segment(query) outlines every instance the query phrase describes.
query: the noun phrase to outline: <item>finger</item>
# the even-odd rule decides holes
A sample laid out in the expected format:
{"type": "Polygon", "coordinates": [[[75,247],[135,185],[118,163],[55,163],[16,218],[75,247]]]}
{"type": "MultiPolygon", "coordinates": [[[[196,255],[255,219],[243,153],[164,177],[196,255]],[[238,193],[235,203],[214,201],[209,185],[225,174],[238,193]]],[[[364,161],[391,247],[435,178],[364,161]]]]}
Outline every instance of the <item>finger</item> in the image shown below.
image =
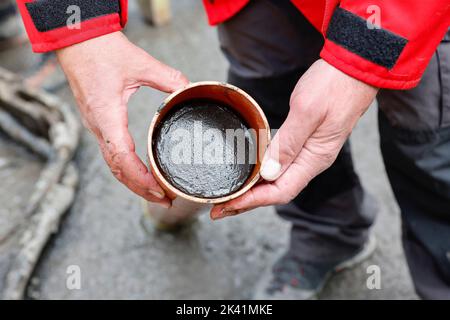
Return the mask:
{"type": "Polygon", "coordinates": [[[282,176],[273,183],[264,183],[256,186],[240,197],[226,203],[213,207],[210,217],[214,220],[239,214],[258,207],[286,204],[293,200],[309,183],[312,179],[326,169],[333,161],[331,158],[328,162],[324,162],[322,157],[311,151],[307,142],[296,159],[291,164],[282,176]]]}
{"type": "Polygon", "coordinates": [[[131,152],[123,152],[116,153],[111,157],[107,147],[106,146],[101,149],[106,150],[103,154],[105,159],[110,167],[113,174],[119,181],[136,194],[151,202],[157,203],[166,208],[170,208],[172,202],[167,197],[163,197],[160,191],[155,191],[156,187],[152,185],[154,180],[152,175],[148,171],[144,164],[140,160],[137,155],[131,152]],[[150,187],[146,189],[145,185],[150,185],[150,187]],[[133,170],[129,170],[126,168],[133,168],[133,170]]]}
{"type": "Polygon", "coordinates": [[[243,195],[235,199],[225,203],[214,206],[210,213],[211,219],[215,220],[243,213],[258,207],[271,205],[276,203],[281,195],[281,192],[275,183],[262,183],[262,184],[255,186],[243,195]]]}
{"type": "Polygon", "coordinates": [[[269,146],[264,156],[260,171],[261,177],[267,181],[275,181],[284,173],[300,152],[305,142],[319,125],[320,120],[320,116],[309,109],[303,107],[299,101],[300,97],[296,97],[291,104],[291,109],[287,118],[274,137],[269,146]]]}
{"type": "Polygon", "coordinates": [[[145,54],[147,62],[146,61],[146,66],[139,76],[140,79],[138,79],[142,85],[148,86],[158,90],[170,93],[175,91],[186,86],[189,82],[187,78],[179,71],[169,66],[168,66],[147,54],[145,54]]]}
{"type": "Polygon", "coordinates": [[[112,172],[116,178],[134,192],[149,201],[156,202],[166,207],[170,207],[171,201],[165,195],[164,191],[158,184],[151,173],[137,155],[135,151],[135,145],[127,127],[127,115],[125,107],[121,107],[115,112],[103,112],[101,121],[99,121],[98,132],[97,136],[100,142],[102,153],[112,172]]]}

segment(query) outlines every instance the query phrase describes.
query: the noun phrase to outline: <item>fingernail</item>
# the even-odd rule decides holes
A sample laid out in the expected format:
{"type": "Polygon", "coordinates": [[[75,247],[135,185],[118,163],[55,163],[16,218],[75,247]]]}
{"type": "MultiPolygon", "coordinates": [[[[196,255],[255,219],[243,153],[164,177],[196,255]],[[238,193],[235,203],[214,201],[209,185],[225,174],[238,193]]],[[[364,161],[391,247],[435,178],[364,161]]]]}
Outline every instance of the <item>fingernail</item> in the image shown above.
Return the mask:
{"type": "Polygon", "coordinates": [[[268,181],[273,181],[277,179],[280,176],[281,172],[281,164],[273,159],[264,160],[261,168],[260,173],[263,178],[264,179],[268,181]]]}
{"type": "Polygon", "coordinates": [[[149,190],[149,193],[153,195],[159,199],[163,199],[165,198],[165,194],[163,193],[152,190],[149,190]]]}
{"type": "Polygon", "coordinates": [[[219,220],[226,217],[230,215],[232,215],[233,212],[234,211],[228,208],[224,208],[220,210],[220,213],[215,215],[211,216],[212,220],[219,220]]]}
{"type": "Polygon", "coordinates": [[[221,210],[220,211],[220,215],[213,216],[211,217],[213,220],[217,220],[228,217],[237,215],[246,211],[248,210],[246,209],[241,209],[237,210],[229,208],[225,208],[221,210]]]}
{"type": "Polygon", "coordinates": [[[225,208],[221,210],[221,217],[225,217],[234,215],[238,212],[237,211],[229,208],[225,208]]]}

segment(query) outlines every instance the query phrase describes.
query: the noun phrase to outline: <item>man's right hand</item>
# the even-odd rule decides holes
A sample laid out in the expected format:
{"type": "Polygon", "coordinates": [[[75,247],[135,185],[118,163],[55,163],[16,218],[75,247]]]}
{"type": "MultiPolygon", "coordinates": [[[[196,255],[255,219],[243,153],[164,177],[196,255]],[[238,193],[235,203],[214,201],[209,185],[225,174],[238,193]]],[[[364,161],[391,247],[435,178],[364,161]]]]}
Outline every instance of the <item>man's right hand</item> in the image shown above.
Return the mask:
{"type": "Polygon", "coordinates": [[[142,86],[147,86],[170,93],[188,84],[188,80],[178,71],[167,66],[150,56],[146,52],[132,44],[121,32],[117,32],[89,40],[57,51],[59,61],[66,75],[79,107],[84,125],[96,136],[104,158],[108,164],[114,176],[131,190],[149,201],[158,203],[166,207],[170,207],[171,201],[165,195],[163,190],[155,180],[152,174],[136,154],[134,142],[128,130],[127,103],[130,97],[134,93],[142,86]]]}

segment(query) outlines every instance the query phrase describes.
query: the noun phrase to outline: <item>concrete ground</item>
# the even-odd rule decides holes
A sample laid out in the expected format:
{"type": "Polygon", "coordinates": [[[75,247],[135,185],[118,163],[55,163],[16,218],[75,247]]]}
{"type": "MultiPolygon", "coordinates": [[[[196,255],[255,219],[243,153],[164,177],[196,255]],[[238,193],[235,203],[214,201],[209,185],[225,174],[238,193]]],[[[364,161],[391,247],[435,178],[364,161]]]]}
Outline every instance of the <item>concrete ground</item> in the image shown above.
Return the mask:
{"type": "MultiPolygon", "coordinates": [[[[201,216],[198,223],[177,235],[147,232],[140,226],[141,212],[139,199],[114,179],[102,158],[94,139],[85,131],[77,157],[81,175],[79,190],[74,204],[58,233],[49,245],[36,271],[28,291],[29,297],[49,299],[223,299],[241,299],[250,297],[255,284],[264,269],[285,249],[288,239],[289,225],[274,214],[273,208],[262,208],[241,216],[217,222],[210,221],[207,213],[201,216]],[[81,290],[69,290],[66,286],[68,266],[79,265],[81,272],[81,290]]],[[[322,295],[322,299],[416,299],[401,247],[399,212],[385,174],[379,150],[376,126],[376,107],[372,107],[360,122],[352,137],[355,163],[364,185],[379,200],[380,212],[374,231],[378,240],[378,249],[371,259],[352,270],[345,271],[334,277],[322,295]],[[366,285],[368,266],[376,264],[381,268],[381,290],[369,290],[366,285]]],[[[150,28],[144,24],[132,0],[127,34],[131,40],[161,60],[183,71],[192,80],[225,80],[227,65],[218,48],[215,30],[208,27],[199,1],[193,0],[172,0],[174,19],[172,24],[158,29],[150,28]]],[[[129,121],[139,154],[145,156],[147,130],[151,117],[165,95],[150,89],[142,89],[132,99],[129,106],[129,121]]],[[[23,71],[36,59],[27,47],[0,56],[1,63],[16,71],[23,71]]],[[[72,101],[66,88],[60,95],[72,101]]]]}

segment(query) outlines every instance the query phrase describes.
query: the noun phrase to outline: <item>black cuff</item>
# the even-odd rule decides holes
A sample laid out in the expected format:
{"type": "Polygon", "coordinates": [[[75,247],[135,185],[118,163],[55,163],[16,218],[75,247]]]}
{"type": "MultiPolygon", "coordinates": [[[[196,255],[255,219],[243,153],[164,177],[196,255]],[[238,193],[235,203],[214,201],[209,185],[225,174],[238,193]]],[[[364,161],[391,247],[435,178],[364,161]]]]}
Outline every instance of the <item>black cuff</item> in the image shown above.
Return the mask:
{"type": "Polygon", "coordinates": [[[80,8],[81,18],[80,22],[94,18],[106,15],[120,12],[120,7],[119,0],[38,0],[25,4],[35,25],[37,30],[41,32],[44,32],[67,26],[67,22],[73,13],[71,12],[67,13],[69,6],[77,6],[80,8]]]}

